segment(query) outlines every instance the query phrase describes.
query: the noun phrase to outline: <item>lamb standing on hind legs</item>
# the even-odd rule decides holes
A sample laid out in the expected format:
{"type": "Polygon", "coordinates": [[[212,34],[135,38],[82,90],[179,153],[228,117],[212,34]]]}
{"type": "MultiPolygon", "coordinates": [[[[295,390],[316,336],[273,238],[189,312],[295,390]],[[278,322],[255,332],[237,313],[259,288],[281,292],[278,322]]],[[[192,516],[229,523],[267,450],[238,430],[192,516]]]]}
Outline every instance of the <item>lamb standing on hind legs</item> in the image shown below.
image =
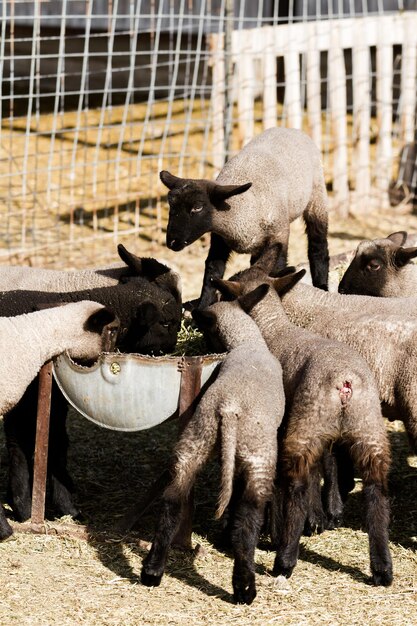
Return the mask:
{"type": "Polygon", "coordinates": [[[311,472],[332,442],[339,441],[346,445],[363,478],[366,521],[369,539],[372,578],[375,585],[390,585],[392,581],[392,563],[388,544],[389,504],[387,493],[387,482],[390,457],[388,440],[381,413],[377,387],[371,372],[364,359],[345,345],[324,338],[297,327],[289,321],[283,310],[278,294],[288,291],[304,274],[304,270],[272,281],[275,289],[258,279],[245,282],[216,281],[216,285],[225,295],[240,296],[241,305],[257,323],[270,350],[279,360],[282,366],[286,403],[285,417],[280,432],[279,479],[283,484],[282,527],[278,532],[278,545],[273,574],[290,576],[298,559],[299,542],[307,514],[309,489],[311,472]]]}
{"type": "Polygon", "coordinates": [[[231,533],[234,556],[233,585],[235,602],[251,604],[256,595],[254,567],[254,554],[260,531],[265,503],[271,496],[275,474],[277,451],[277,431],[282,419],[285,401],[282,383],[282,368],[269,351],[256,325],[237,303],[219,302],[206,310],[195,312],[198,323],[209,331],[210,337],[218,336],[223,350],[225,346],[230,351],[221,365],[217,378],[203,395],[192,418],[184,430],[174,452],[173,481],[163,494],[163,510],[150,551],[143,564],[141,579],[146,586],[159,586],[164,571],[168,551],[180,520],[181,506],[186,500],[197,474],[213,452],[218,440],[221,452],[221,489],[217,517],[221,516],[231,499],[234,476],[240,476],[244,485],[243,492],[234,505],[234,520],[231,533]]]}
{"type": "Polygon", "coordinates": [[[238,154],[225,164],[216,181],[177,178],[165,170],[160,173],[161,180],[169,188],[168,199],[170,208],[166,242],[169,248],[178,252],[208,232],[212,233],[211,244],[206,263],[199,308],[203,308],[215,301],[215,291],[211,279],[223,277],[227,261],[232,251],[251,254],[251,262],[255,262],[267,248],[278,243],[281,247],[280,268],[286,265],[290,223],[302,215],[305,223],[308,242],[308,254],[313,284],[327,291],[329,258],[327,240],[328,216],[327,196],[320,153],[312,140],[303,132],[295,129],[273,128],[262,133],[246,145],[238,154]]]}
{"type": "MultiPolygon", "coordinates": [[[[60,307],[39,311],[10,318],[0,318],[0,332],[2,351],[2,360],[0,370],[0,415],[10,411],[20,399],[45,362],[67,350],[72,358],[87,359],[96,359],[101,351],[110,351],[114,348],[119,327],[119,322],[112,311],[100,304],[89,301],[81,301],[60,307]]],[[[6,519],[3,511],[0,506],[0,539],[4,539],[12,534],[12,530],[6,519]]]]}

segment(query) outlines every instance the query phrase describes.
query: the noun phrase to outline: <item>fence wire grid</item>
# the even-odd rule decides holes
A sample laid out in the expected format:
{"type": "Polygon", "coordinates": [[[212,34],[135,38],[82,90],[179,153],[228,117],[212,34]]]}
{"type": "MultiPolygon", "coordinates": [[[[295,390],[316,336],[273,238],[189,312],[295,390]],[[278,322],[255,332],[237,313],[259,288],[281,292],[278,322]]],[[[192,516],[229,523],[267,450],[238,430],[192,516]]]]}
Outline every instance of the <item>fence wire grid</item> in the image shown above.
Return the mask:
{"type": "Polygon", "coordinates": [[[22,0],[0,2],[0,261],[69,267],[93,243],[105,262],[109,247],[128,235],[139,234],[150,241],[162,241],[166,215],[166,192],[157,175],[162,168],[189,177],[215,177],[224,162],[256,134],[269,127],[279,125],[302,128],[312,136],[322,151],[329,192],[334,208],[342,213],[415,200],[416,152],[417,0],[245,0],[107,0],[30,2],[22,0]]]}

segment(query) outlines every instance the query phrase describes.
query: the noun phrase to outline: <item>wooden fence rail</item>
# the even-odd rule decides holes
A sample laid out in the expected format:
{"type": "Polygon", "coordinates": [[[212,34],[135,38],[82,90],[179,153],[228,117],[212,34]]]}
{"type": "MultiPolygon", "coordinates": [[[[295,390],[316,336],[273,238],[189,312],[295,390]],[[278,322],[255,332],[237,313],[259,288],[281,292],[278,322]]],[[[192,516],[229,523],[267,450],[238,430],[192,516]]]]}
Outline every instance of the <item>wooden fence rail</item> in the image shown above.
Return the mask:
{"type": "MultiPolygon", "coordinates": [[[[327,143],[328,156],[326,163],[333,186],[333,205],[343,216],[354,206],[363,211],[371,207],[371,201],[386,205],[388,184],[392,177],[394,128],[393,119],[394,46],[402,46],[400,88],[397,139],[399,146],[413,140],[415,126],[417,57],[417,12],[404,12],[396,14],[306,22],[233,31],[231,53],[234,71],[235,99],[237,106],[237,122],[241,145],[247,143],[255,134],[255,99],[260,98],[262,103],[262,122],[264,130],[278,123],[277,86],[277,58],[284,58],[285,92],[282,120],[289,127],[306,128],[322,151],[326,120],[330,120],[331,136],[327,143]],[[345,57],[345,50],[352,50],[352,114],[347,111],[347,79],[345,57]],[[327,52],[327,103],[326,110],[328,117],[322,112],[322,87],[321,72],[323,61],[323,52],[327,52]],[[372,103],[371,48],[376,48],[376,102],[372,103]],[[371,107],[376,109],[376,147],[371,156],[371,107]],[[300,55],[304,55],[305,77],[301,73],[300,55]],[[306,99],[303,98],[302,79],[306,81],[306,99]],[[349,132],[349,121],[353,128],[349,132]]],[[[219,170],[225,161],[224,138],[224,83],[225,53],[223,35],[213,34],[210,38],[210,50],[213,73],[212,115],[213,143],[213,162],[219,170]]]]}

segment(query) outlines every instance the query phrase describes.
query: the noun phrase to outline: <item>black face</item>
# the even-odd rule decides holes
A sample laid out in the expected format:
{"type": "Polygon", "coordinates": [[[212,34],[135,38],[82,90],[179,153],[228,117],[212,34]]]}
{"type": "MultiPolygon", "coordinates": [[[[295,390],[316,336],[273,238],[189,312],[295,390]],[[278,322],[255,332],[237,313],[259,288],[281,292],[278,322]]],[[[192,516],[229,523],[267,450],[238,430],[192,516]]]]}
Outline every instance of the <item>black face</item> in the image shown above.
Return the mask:
{"type": "Polygon", "coordinates": [[[168,248],[178,251],[191,244],[204,234],[208,232],[212,232],[214,212],[218,210],[227,210],[231,207],[226,202],[232,196],[243,193],[251,187],[251,182],[240,185],[223,185],[202,179],[184,179],[175,176],[166,171],[160,171],[161,181],[169,188],[168,199],[170,207],[166,241],[168,248]]]}
{"type": "Polygon", "coordinates": [[[171,299],[162,306],[156,305],[149,301],[142,304],[138,307],[136,314],[131,321],[123,338],[118,347],[122,352],[134,352],[156,356],[167,354],[173,351],[177,340],[177,334],[180,328],[182,311],[181,306],[171,299]]]}
{"type": "Polygon", "coordinates": [[[381,283],[384,279],[386,269],[386,260],[382,255],[372,254],[362,254],[352,260],[343,277],[339,284],[338,293],[362,295],[378,295],[381,287],[381,283]]]}
{"type": "Polygon", "coordinates": [[[212,204],[205,188],[199,184],[192,182],[185,183],[182,187],[176,187],[168,193],[168,200],[170,208],[166,239],[167,247],[175,251],[181,250],[195,241],[204,234],[211,231],[212,223],[211,215],[215,209],[212,204]]]}

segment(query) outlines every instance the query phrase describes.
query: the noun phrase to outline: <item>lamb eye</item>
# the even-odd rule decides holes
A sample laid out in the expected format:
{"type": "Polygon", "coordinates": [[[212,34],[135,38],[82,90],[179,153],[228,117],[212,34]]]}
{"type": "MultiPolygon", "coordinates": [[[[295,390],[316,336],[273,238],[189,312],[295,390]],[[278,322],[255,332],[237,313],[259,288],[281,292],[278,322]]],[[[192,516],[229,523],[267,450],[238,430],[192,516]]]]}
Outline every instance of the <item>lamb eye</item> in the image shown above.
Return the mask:
{"type": "Polygon", "coordinates": [[[367,266],[367,269],[371,271],[377,271],[380,269],[381,265],[376,261],[370,261],[367,266]]]}
{"type": "Polygon", "coordinates": [[[198,213],[202,211],[203,210],[203,206],[199,206],[197,207],[193,207],[190,212],[193,213],[198,213]]]}

